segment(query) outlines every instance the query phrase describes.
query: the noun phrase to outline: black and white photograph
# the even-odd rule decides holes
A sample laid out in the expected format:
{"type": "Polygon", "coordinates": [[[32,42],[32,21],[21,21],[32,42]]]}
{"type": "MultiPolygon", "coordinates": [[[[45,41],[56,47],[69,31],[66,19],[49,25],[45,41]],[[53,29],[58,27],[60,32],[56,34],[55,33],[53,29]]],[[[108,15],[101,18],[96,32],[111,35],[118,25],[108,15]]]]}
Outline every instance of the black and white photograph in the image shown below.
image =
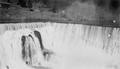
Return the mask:
{"type": "Polygon", "coordinates": [[[120,69],[120,0],[0,0],[0,69],[120,69]]]}

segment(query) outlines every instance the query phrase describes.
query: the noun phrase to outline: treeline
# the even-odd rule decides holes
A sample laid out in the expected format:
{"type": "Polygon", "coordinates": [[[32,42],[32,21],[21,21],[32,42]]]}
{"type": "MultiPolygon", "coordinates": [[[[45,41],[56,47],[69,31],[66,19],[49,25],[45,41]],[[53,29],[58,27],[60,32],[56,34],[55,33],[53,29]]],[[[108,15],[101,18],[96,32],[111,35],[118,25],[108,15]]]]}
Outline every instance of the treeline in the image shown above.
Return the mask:
{"type": "Polygon", "coordinates": [[[3,5],[1,6],[6,7],[7,6],[8,8],[8,5],[14,5],[12,4],[17,5],[23,8],[31,8],[35,5],[32,4],[38,4],[38,2],[40,6],[47,8],[51,8],[51,12],[52,11],[56,12],[56,10],[65,8],[72,4],[74,2],[72,1],[77,1],[75,0],[0,0],[0,2],[6,2],[1,4],[3,5]],[[10,4],[5,4],[8,3],[10,4]]]}
{"type": "Polygon", "coordinates": [[[13,5],[12,4],[16,5],[20,5],[21,7],[30,8],[32,7],[32,3],[35,3],[42,2],[42,0],[0,0],[0,3],[2,3],[2,5],[5,4],[13,5]]]}

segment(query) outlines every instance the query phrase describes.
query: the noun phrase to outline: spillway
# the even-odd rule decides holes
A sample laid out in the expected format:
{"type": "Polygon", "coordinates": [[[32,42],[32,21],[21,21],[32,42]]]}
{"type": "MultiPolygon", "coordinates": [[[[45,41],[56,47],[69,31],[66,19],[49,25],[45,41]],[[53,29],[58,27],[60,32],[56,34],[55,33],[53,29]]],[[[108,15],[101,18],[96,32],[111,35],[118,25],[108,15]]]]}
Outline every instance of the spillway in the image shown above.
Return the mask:
{"type": "Polygon", "coordinates": [[[69,24],[55,23],[45,22],[47,23],[37,22],[39,23],[25,24],[10,24],[12,25],[5,24],[1,25],[0,45],[0,69],[120,69],[120,42],[119,44],[120,37],[120,33],[119,28],[104,27],[96,26],[85,25],[75,24],[69,24]],[[35,31],[39,32],[35,34],[35,31]],[[21,37],[24,36],[23,38],[21,37]],[[24,58],[23,56],[24,54],[24,58]]]}

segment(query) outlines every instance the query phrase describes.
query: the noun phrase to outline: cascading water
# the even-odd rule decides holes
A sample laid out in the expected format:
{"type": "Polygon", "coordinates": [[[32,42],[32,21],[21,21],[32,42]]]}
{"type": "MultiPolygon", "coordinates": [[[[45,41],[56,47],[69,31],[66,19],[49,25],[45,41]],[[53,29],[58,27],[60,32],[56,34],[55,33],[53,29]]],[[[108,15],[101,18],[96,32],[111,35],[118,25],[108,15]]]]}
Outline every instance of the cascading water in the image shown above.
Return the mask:
{"type": "Polygon", "coordinates": [[[1,53],[2,51],[2,54],[0,54],[0,59],[2,59],[0,63],[1,65],[0,64],[1,69],[9,68],[10,69],[115,69],[120,68],[120,64],[119,57],[120,57],[119,53],[119,28],[102,27],[94,26],[81,25],[65,24],[51,24],[51,26],[48,22],[48,26],[42,25],[40,25],[45,27],[37,28],[33,28],[35,27],[29,28],[19,29],[12,31],[7,31],[3,34],[2,34],[0,38],[1,38],[0,43],[1,43],[0,48],[1,53]]]}

